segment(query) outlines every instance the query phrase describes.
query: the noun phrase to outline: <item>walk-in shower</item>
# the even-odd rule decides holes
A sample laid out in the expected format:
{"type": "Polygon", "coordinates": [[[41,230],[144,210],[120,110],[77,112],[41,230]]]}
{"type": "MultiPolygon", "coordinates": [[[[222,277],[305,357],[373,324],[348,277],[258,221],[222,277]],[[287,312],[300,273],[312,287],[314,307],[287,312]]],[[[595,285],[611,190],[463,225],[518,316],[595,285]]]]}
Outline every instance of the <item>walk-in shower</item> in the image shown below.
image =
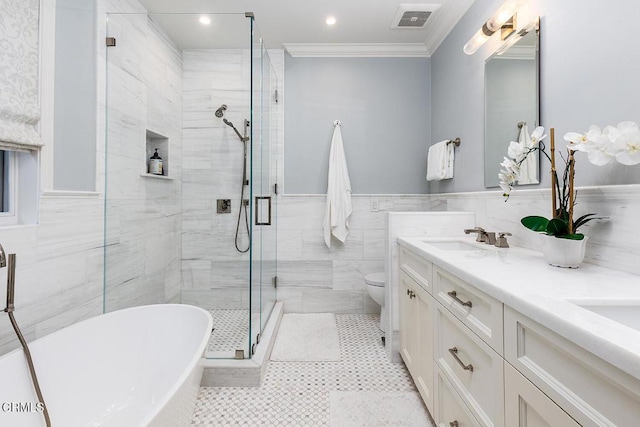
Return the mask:
{"type": "Polygon", "coordinates": [[[105,117],[105,208],[104,311],[132,306],[157,303],[178,302],[200,306],[212,312],[215,321],[207,354],[208,358],[251,358],[276,301],[276,268],[277,216],[274,211],[270,222],[260,219],[262,205],[277,209],[275,193],[275,145],[278,110],[275,98],[278,80],[252,14],[208,14],[212,25],[200,25],[201,14],[110,13],[107,17],[106,36],[113,39],[109,47],[104,47],[105,117]],[[149,173],[148,160],[157,151],[163,165],[162,175],[149,173]],[[225,212],[217,212],[217,201],[231,201],[225,212]]]}

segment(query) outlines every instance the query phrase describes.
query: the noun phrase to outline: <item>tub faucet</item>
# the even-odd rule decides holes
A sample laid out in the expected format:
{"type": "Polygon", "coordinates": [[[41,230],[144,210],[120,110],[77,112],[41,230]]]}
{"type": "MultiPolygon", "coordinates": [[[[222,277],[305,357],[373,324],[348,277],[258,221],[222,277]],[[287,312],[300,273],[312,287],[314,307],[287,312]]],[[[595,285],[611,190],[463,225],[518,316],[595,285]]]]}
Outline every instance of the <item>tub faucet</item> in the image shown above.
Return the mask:
{"type": "Polygon", "coordinates": [[[0,243],[0,268],[3,268],[7,266],[6,255],[4,249],[0,243]]]}

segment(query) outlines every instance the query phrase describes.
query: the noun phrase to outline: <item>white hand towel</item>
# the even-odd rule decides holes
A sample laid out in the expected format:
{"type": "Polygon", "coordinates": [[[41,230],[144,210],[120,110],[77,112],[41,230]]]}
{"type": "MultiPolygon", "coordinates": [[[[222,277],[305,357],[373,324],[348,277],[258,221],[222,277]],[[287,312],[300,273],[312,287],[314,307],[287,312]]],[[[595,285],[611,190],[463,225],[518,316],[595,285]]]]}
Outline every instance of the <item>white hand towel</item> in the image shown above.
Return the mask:
{"type": "Polygon", "coordinates": [[[449,144],[447,139],[431,146],[428,151],[427,168],[427,172],[426,179],[429,181],[447,179],[453,178],[454,162],[454,144],[449,144]]]}
{"type": "MultiPolygon", "coordinates": [[[[520,172],[517,179],[518,185],[529,184],[535,184],[539,183],[537,176],[537,165],[536,158],[537,156],[532,153],[524,160],[520,166],[520,172]]],[[[533,142],[530,136],[527,124],[525,122],[521,127],[518,139],[518,143],[524,143],[524,147],[529,148],[533,148],[533,142]]]]}
{"type": "Polygon", "coordinates": [[[349,233],[349,218],[352,212],[351,193],[351,188],[349,176],[340,128],[340,124],[336,123],[330,149],[325,217],[323,223],[325,245],[330,248],[331,244],[331,234],[341,242],[344,243],[349,233]]]}

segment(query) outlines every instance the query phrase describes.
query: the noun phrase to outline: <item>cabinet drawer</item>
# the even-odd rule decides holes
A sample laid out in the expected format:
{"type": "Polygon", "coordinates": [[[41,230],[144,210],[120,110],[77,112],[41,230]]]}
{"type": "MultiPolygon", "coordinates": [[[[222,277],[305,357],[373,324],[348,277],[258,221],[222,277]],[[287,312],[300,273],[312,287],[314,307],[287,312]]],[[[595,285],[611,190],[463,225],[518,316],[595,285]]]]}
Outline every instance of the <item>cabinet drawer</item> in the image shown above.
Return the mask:
{"type": "Polygon", "coordinates": [[[435,412],[434,417],[438,427],[480,427],[480,425],[466,406],[460,397],[452,388],[450,384],[439,369],[436,368],[436,380],[437,382],[435,398],[435,412]]]}
{"type": "Polygon", "coordinates": [[[640,418],[640,381],[627,374],[552,331],[506,306],[505,308],[505,358],[518,370],[580,424],[584,426],[626,426],[637,425],[640,418]]]}
{"type": "Polygon", "coordinates": [[[433,271],[434,281],[434,295],[437,300],[446,307],[467,326],[500,354],[503,354],[503,304],[499,301],[456,277],[435,266],[433,271]]]}
{"type": "Polygon", "coordinates": [[[400,269],[404,271],[421,286],[431,294],[433,293],[432,284],[433,264],[408,250],[406,248],[400,247],[400,258],[399,256],[400,269]]]}
{"type": "Polygon", "coordinates": [[[505,379],[505,426],[522,427],[579,427],[579,424],[574,420],[512,366],[505,361],[505,369],[504,373],[505,379]]]}
{"type": "Polygon", "coordinates": [[[462,398],[481,425],[486,426],[504,426],[503,358],[497,353],[446,309],[439,304],[436,304],[436,326],[438,333],[435,351],[437,364],[454,388],[462,398]]]}

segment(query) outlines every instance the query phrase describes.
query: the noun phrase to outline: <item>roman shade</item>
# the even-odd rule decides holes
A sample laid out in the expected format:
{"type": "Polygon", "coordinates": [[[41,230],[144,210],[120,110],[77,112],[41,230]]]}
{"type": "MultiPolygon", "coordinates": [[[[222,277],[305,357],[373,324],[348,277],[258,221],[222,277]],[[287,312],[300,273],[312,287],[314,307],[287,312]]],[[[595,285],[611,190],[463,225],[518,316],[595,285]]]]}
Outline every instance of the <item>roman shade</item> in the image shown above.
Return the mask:
{"type": "Polygon", "coordinates": [[[10,150],[27,151],[34,150],[42,145],[38,129],[40,118],[39,95],[39,48],[39,0],[1,0],[0,5],[0,150],[10,150]]]}

